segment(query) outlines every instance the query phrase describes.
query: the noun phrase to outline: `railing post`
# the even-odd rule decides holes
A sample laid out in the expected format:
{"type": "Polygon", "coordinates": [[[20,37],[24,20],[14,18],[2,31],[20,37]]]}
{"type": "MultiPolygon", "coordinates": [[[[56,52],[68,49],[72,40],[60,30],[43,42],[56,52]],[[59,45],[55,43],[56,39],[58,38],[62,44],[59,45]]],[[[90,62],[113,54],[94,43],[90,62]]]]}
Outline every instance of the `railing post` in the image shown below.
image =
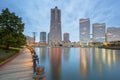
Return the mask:
{"type": "Polygon", "coordinates": [[[39,59],[37,55],[35,54],[33,57],[33,71],[36,72],[37,63],[38,65],[39,63],[39,59]]]}
{"type": "Polygon", "coordinates": [[[30,51],[32,56],[33,62],[33,73],[34,71],[33,79],[36,80],[46,80],[46,76],[44,71],[44,67],[39,65],[39,60],[38,56],[34,50],[33,48],[29,48],[28,46],[28,48],[30,51]]]}
{"type": "Polygon", "coordinates": [[[39,65],[36,67],[36,72],[34,73],[34,77],[33,75],[34,80],[46,80],[46,76],[44,71],[44,67],[39,65]]]}

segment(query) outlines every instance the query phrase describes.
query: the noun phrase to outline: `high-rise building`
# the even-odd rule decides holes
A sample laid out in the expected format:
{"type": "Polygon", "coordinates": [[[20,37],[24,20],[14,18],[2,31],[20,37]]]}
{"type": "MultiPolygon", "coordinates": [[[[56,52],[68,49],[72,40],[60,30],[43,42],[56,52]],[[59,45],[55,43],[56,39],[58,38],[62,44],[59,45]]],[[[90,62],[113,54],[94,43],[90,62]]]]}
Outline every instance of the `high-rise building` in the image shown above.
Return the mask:
{"type": "Polygon", "coordinates": [[[105,23],[95,23],[92,25],[93,29],[93,42],[105,42],[105,23]]]}
{"type": "Polygon", "coordinates": [[[50,33],[48,33],[48,39],[47,40],[49,41],[47,41],[49,45],[50,37],[50,33]]]}
{"type": "Polygon", "coordinates": [[[84,44],[89,43],[90,37],[90,19],[88,18],[86,19],[80,19],[79,25],[80,29],[79,27],[80,31],[80,42],[82,43],[86,43],[84,44]]]}
{"type": "Polygon", "coordinates": [[[55,43],[55,44],[59,42],[59,44],[62,40],[61,27],[61,10],[56,7],[53,9],[51,9],[51,14],[50,27],[50,43],[55,43]]]}
{"type": "Polygon", "coordinates": [[[65,33],[63,34],[64,38],[64,42],[70,42],[69,37],[69,33],[65,33]]]}
{"type": "Polygon", "coordinates": [[[40,32],[40,43],[46,43],[46,32],[40,32]]]}
{"type": "Polygon", "coordinates": [[[107,27],[107,32],[106,37],[107,35],[107,41],[119,41],[120,39],[120,28],[114,27],[109,27],[108,29],[107,27]]]}

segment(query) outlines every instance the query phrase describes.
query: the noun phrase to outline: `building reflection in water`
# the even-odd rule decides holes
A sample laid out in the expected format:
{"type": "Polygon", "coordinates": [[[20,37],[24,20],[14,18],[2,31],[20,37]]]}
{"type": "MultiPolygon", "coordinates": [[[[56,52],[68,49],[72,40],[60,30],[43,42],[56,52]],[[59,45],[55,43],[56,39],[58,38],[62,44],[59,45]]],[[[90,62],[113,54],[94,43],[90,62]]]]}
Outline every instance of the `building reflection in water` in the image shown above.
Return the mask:
{"type": "Polygon", "coordinates": [[[90,60],[90,48],[79,48],[79,52],[80,62],[80,73],[82,77],[86,77],[87,76],[89,72],[90,60]]]}
{"type": "Polygon", "coordinates": [[[61,60],[62,52],[62,48],[56,48],[58,47],[54,48],[49,48],[49,53],[50,63],[51,67],[50,65],[51,69],[51,77],[52,79],[50,80],[60,80],[61,68],[61,60]]]}
{"type": "Polygon", "coordinates": [[[116,51],[114,50],[107,50],[107,63],[110,68],[112,67],[112,65],[116,63],[116,51]]]}
{"type": "Polygon", "coordinates": [[[79,56],[80,60],[79,58],[80,62],[80,75],[84,78],[87,76],[88,77],[90,73],[91,75],[93,71],[94,73],[92,74],[96,73],[94,74],[102,74],[100,75],[104,74],[104,72],[107,68],[107,70],[111,70],[111,69],[116,63],[116,50],[103,49],[95,48],[92,49],[88,48],[79,48],[79,56]]]}
{"type": "Polygon", "coordinates": [[[69,56],[70,48],[66,47],[65,49],[64,47],[64,52],[63,56],[65,61],[69,61],[69,56]]]}
{"type": "MultiPolygon", "coordinates": [[[[98,77],[102,77],[102,79],[100,80],[109,80],[111,79],[111,75],[120,78],[119,76],[120,68],[119,70],[120,64],[120,51],[118,50],[114,50],[98,48],[65,48],[60,48],[54,47],[56,48],[46,47],[48,48],[41,47],[41,49],[37,48],[36,51],[38,53],[40,59],[40,63],[41,61],[45,67],[45,70],[47,77],[48,80],[96,80],[100,78],[98,77]],[[61,50],[63,49],[63,51],[61,50]],[[63,59],[62,57],[63,55],[63,59]],[[110,79],[107,79],[108,78],[110,79]]],[[[114,80],[116,80],[115,78],[114,80]]]]}
{"type": "Polygon", "coordinates": [[[105,49],[93,48],[93,61],[92,59],[93,63],[93,69],[97,71],[102,74],[103,72],[104,74],[105,69],[111,69],[111,68],[115,63],[116,65],[116,51],[115,50],[105,49]]]}
{"type": "Polygon", "coordinates": [[[46,47],[40,47],[40,55],[39,53],[40,57],[38,58],[40,58],[40,62],[43,63],[45,62],[46,58],[46,47]]]}

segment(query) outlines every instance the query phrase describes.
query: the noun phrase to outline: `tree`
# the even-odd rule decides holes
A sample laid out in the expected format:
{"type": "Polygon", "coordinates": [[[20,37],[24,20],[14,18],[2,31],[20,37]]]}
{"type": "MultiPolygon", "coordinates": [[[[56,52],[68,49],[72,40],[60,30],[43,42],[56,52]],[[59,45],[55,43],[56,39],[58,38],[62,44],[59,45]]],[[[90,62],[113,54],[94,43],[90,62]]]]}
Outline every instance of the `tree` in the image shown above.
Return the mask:
{"type": "Polygon", "coordinates": [[[0,44],[5,45],[6,45],[7,48],[9,48],[9,46],[19,47],[25,44],[26,42],[25,36],[23,35],[24,27],[24,23],[22,21],[21,17],[16,16],[15,13],[11,13],[8,8],[4,9],[3,9],[1,14],[0,15],[0,44]]]}

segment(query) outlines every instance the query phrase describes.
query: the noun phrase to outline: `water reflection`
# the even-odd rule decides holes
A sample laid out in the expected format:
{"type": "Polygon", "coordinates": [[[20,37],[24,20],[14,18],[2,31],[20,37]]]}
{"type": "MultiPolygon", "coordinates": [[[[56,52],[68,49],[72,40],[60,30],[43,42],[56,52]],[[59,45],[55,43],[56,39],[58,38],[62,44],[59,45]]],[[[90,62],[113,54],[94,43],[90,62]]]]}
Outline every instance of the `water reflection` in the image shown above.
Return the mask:
{"type": "Polygon", "coordinates": [[[49,48],[49,54],[50,60],[51,74],[52,79],[50,80],[60,80],[61,68],[61,60],[62,52],[62,48],[49,48]]]}
{"type": "Polygon", "coordinates": [[[46,47],[41,47],[40,50],[40,55],[39,59],[40,57],[40,62],[43,62],[41,63],[45,62],[46,58],[46,47]]]}
{"type": "Polygon", "coordinates": [[[90,60],[90,49],[88,48],[79,48],[79,52],[80,60],[80,74],[82,77],[86,77],[87,76],[89,72],[90,60]]]}
{"type": "Polygon", "coordinates": [[[117,63],[116,62],[116,51],[114,50],[107,50],[107,63],[110,68],[113,64],[117,63]]]}
{"type": "Polygon", "coordinates": [[[120,78],[119,74],[120,70],[120,51],[118,50],[103,49],[95,48],[59,48],[55,47],[57,48],[40,48],[35,50],[38,51],[40,59],[41,62],[45,64],[43,64],[45,67],[47,76],[47,80],[98,80],[96,79],[104,80],[108,80],[112,78],[114,80],[119,80],[120,78]]]}
{"type": "MultiPolygon", "coordinates": [[[[80,76],[84,78],[88,78],[91,76],[89,75],[95,74],[97,76],[101,76],[99,75],[104,76],[107,74],[107,75],[110,74],[106,71],[111,71],[111,68],[112,70],[114,65],[115,67],[116,61],[116,50],[109,50],[108,48],[108,50],[96,48],[91,49],[89,48],[79,48],[80,63],[80,76]],[[106,74],[103,73],[107,72],[106,73],[106,74]],[[93,53],[90,53],[91,52],[93,53]]],[[[96,76],[92,76],[91,78],[95,77],[96,76]]]]}
{"type": "Polygon", "coordinates": [[[93,59],[94,63],[92,64],[94,64],[97,69],[98,67],[98,70],[102,72],[105,68],[107,67],[111,68],[112,66],[112,65],[116,64],[116,51],[114,50],[107,49],[109,50],[95,48],[94,50],[93,48],[93,57],[94,55],[93,59]],[[103,67],[104,69],[102,69],[103,67]]]}
{"type": "Polygon", "coordinates": [[[70,48],[64,48],[64,52],[63,56],[65,61],[69,61],[69,56],[70,48]]]}

